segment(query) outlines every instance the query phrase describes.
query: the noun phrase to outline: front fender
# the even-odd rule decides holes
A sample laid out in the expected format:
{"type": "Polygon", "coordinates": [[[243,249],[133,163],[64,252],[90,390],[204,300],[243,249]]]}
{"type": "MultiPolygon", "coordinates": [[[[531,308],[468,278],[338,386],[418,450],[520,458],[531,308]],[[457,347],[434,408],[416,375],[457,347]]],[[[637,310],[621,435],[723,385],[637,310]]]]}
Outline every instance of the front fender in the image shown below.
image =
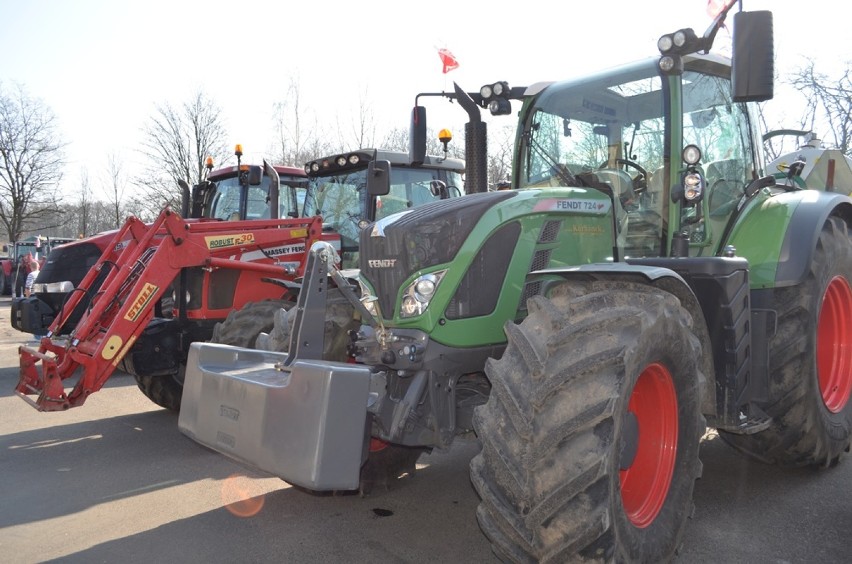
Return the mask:
{"type": "Polygon", "coordinates": [[[807,273],[819,234],[826,219],[835,212],[841,214],[847,222],[852,221],[852,199],[842,194],[812,190],[803,190],[772,195],[756,201],[749,205],[739,217],[726,244],[735,246],[737,255],[749,260],[750,280],[752,289],[792,286],[801,282],[807,273]]]}
{"type": "MultiPolygon", "coordinates": [[[[710,335],[705,309],[719,312],[718,304],[702,304],[695,290],[706,290],[706,284],[702,284],[701,279],[712,281],[728,279],[734,273],[744,271],[746,267],[742,259],[718,258],[664,258],[631,259],[627,262],[587,264],[575,267],[544,269],[531,274],[542,279],[542,294],[548,295],[550,287],[562,280],[580,277],[600,279],[627,276],[644,278],[648,283],[676,296],[694,319],[693,327],[702,343],[709,343],[714,339],[724,339],[725,335],[710,335]]],[[[700,383],[702,390],[701,411],[711,417],[722,410],[717,410],[716,380],[724,377],[725,363],[714,360],[714,347],[704,346],[701,363],[705,377],[700,383]],[[721,376],[716,374],[717,367],[722,371],[721,376]]],[[[729,319],[726,326],[741,326],[742,322],[729,319]]],[[[736,290],[732,288],[729,292],[736,295],[736,290]]],[[[732,308],[722,308],[726,313],[732,308]]]]}

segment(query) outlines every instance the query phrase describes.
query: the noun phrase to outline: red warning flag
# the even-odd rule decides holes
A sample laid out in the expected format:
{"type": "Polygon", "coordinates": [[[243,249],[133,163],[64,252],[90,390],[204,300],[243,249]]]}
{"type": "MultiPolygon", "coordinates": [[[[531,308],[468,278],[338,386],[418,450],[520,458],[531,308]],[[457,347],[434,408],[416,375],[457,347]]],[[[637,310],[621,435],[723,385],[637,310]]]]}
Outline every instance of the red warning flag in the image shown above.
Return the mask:
{"type": "Polygon", "coordinates": [[[459,64],[457,60],[453,54],[449,50],[445,48],[438,49],[438,53],[443,65],[443,73],[445,74],[452,70],[458,68],[459,64]]]}
{"type": "Polygon", "coordinates": [[[715,19],[721,12],[728,2],[724,0],[707,0],[706,12],[710,17],[715,19]]]}

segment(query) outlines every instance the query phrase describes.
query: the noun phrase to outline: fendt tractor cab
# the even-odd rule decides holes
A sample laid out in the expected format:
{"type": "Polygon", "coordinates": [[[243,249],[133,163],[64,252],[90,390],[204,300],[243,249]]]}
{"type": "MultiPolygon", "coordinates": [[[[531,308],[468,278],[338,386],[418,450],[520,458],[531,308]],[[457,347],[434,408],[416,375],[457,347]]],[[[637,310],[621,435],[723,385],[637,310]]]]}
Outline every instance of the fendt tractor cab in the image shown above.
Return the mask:
{"type": "Polygon", "coordinates": [[[464,188],[465,161],[452,158],[427,155],[412,165],[408,153],[377,149],[362,149],[357,151],[325,157],[308,162],[305,166],[310,182],[303,210],[304,215],[319,215],[323,217],[324,229],[338,232],[341,237],[341,255],[345,265],[356,266],[359,232],[366,225],[395,213],[428,203],[461,196],[464,188]],[[388,178],[389,188],[386,194],[370,194],[368,190],[368,168],[386,162],[390,168],[388,178]]]}
{"type": "MultiPolygon", "coordinates": [[[[673,559],[692,510],[694,482],[700,474],[699,444],[708,424],[737,449],[772,464],[831,467],[851,445],[852,396],[852,201],[845,193],[798,189],[766,173],[753,103],[773,97],[772,13],[739,11],[733,18],[732,61],[709,53],[715,36],[737,0],[728,0],[703,37],[688,28],[660,37],[658,57],[572,80],[512,88],[500,81],[471,94],[457,87],[451,97],[471,115],[466,143],[467,182],[472,175],[482,108],[504,115],[520,100],[510,190],[471,194],[394,214],[361,229],[358,276],[339,271],[335,250],[321,241],[311,248],[290,340],[270,350],[195,343],[190,348],[179,428],[194,441],[312,491],[357,490],[382,467],[390,478],[412,469],[421,451],[451,446],[455,437],[475,432],[483,448],[470,464],[470,479],[481,499],[476,518],[499,558],[509,562],[665,562],[673,559]],[[326,297],[334,287],[349,301],[354,325],[340,347],[326,350],[326,297]]],[[[412,131],[425,126],[422,108],[415,107],[412,131]]]]}

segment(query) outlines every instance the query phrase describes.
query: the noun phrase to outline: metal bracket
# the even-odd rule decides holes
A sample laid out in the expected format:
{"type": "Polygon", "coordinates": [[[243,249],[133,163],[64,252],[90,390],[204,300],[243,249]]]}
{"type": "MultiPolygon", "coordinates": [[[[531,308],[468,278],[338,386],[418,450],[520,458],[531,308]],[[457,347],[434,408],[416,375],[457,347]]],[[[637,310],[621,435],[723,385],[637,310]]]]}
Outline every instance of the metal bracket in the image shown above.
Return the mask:
{"type": "Polygon", "coordinates": [[[289,366],[297,359],[321,360],[324,348],[326,300],[328,289],[328,274],[335,266],[336,251],[328,242],[318,241],[312,245],[308,255],[302,287],[298,297],[296,306],[297,310],[293,328],[290,338],[290,353],[284,365],[289,366]]]}

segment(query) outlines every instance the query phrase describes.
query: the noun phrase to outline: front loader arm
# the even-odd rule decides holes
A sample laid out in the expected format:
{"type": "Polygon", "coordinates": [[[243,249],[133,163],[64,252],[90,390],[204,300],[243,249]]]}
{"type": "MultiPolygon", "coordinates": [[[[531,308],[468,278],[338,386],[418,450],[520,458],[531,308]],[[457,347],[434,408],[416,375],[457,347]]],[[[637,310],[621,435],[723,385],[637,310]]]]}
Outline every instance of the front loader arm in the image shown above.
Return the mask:
{"type": "Polygon", "coordinates": [[[19,347],[20,379],[15,392],[39,410],[54,411],[82,405],[87,397],[102,387],[152,319],[155,305],[181,270],[190,267],[238,269],[291,279],[305,271],[305,256],[296,272],[277,264],[263,264],[233,259],[237,251],[261,249],[284,243],[304,245],[305,255],[313,242],[321,237],[321,218],[224,222],[189,222],[167,208],[160,215],[154,223],[147,225],[134,218],[129,218],[65,307],[71,311],[83,299],[90,298],[90,305],[67,340],[53,339],[62,321],[59,315],[37,350],[26,346],[19,347]],[[80,376],[72,390],[66,394],[63,382],[79,370],[80,376]],[[109,270],[96,294],[92,295],[92,285],[104,268],[109,270]]]}

